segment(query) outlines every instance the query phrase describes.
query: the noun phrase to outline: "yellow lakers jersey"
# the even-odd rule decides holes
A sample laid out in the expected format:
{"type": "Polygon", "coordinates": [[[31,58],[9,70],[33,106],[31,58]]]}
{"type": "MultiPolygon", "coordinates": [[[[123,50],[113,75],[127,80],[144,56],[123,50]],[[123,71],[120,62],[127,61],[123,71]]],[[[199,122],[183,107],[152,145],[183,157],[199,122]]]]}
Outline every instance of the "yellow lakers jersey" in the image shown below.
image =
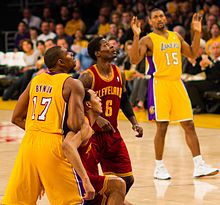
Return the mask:
{"type": "Polygon", "coordinates": [[[62,91],[63,85],[65,81],[71,75],[63,73],[55,74],[43,73],[33,78],[31,82],[30,90],[29,95],[29,103],[28,110],[25,127],[25,131],[40,131],[50,133],[62,134],[63,132],[62,126],[65,113],[65,109],[66,105],[65,101],[63,98],[62,91]]]}
{"type": "Polygon", "coordinates": [[[151,39],[153,43],[153,56],[147,56],[148,66],[148,74],[153,76],[158,77],[164,78],[170,80],[175,80],[180,79],[180,78],[182,71],[181,50],[181,43],[178,37],[174,32],[168,31],[168,38],[165,38],[165,37],[152,32],[147,35],[151,38],[151,39]]]}

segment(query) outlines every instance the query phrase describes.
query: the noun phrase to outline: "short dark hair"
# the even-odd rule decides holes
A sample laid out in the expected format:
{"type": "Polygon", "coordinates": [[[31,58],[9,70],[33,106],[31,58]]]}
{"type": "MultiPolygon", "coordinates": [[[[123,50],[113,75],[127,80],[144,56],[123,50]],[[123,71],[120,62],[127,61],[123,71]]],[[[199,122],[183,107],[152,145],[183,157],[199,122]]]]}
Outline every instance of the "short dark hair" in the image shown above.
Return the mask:
{"type": "Polygon", "coordinates": [[[33,45],[34,46],[32,41],[30,40],[32,39],[26,38],[24,39],[22,39],[19,43],[20,48],[23,50],[23,43],[26,42],[31,45],[32,50],[33,49],[33,45]]]}
{"type": "Polygon", "coordinates": [[[84,95],[83,103],[85,103],[91,100],[91,94],[87,91],[91,90],[89,88],[85,88],[85,97],[84,95]]]}
{"type": "Polygon", "coordinates": [[[113,36],[112,36],[110,37],[109,37],[108,41],[113,40],[115,40],[117,43],[118,41],[117,37],[113,36]]]}
{"type": "Polygon", "coordinates": [[[164,12],[162,9],[158,8],[153,8],[149,13],[149,18],[151,18],[153,12],[157,11],[161,11],[164,12]]]}
{"type": "Polygon", "coordinates": [[[56,46],[49,48],[46,52],[44,56],[44,61],[46,65],[48,68],[49,69],[53,68],[56,64],[57,62],[61,57],[61,47],[59,46],[56,46]]]}
{"type": "Polygon", "coordinates": [[[88,51],[89,55],[92,59],[96,61],[97,59],[95,53],[95,52],[100,50],[101,44],[102,43],[100,43],[103,38],[104,37],[96,37],[90,41],[88,45],[88,51]]]}

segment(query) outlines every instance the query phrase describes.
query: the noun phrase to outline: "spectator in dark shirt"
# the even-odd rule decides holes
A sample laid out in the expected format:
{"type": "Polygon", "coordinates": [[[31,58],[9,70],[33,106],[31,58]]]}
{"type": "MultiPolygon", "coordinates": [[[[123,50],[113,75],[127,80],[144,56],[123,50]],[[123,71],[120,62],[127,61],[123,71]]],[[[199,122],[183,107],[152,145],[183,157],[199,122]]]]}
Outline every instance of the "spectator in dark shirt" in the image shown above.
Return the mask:
{"type": "Polygon", "coordinates": [[[193,108],[194,106],[194,113],[201,113],[205,112],[205,103],[203,97],[205,91],[212,91],[217,89],[220,90],[220,43],[218,42],[214,42],[211,44],[210,51],[211,55],[210,53],[211,58],[207,58],[209,57],[204,55],[202,60],[200,61],[201,71],[205,72],[206,78],[205,80],[193,81],[186,82],[186,86],[192,105],[193,108]]]}

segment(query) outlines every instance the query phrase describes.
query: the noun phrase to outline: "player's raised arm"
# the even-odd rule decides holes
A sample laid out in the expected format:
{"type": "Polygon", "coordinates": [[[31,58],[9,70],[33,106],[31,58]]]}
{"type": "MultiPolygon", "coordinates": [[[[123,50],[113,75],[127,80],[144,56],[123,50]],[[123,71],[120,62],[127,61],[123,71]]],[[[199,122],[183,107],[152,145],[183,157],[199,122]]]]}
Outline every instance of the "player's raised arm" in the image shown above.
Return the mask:
{"type": "Polygon", "coordinates": [[[130,55],[131,63],[133,64],[137,64],[143,59],[145,55],[147,50],[147,46],[145,45],[146,37],[143,37],[143,38],[139,40],[141,31],[140,24],[136,16],[133,16],[131,23],[131,27],[134,35],[133,36],[133,41],[131,50],[130,55]]]}
{"type": "Polygon", "coordinates": [[[193,37],[192,44],[190,47],[188,44],[179,34],[178,36],[181,41],[182,50],[182,54],[189,58],[196,58],[200,45],[201,32],[202,26],[202,16],[200,14],[196,13],[195,13],[192,18],[192,29],[193,37]]]}

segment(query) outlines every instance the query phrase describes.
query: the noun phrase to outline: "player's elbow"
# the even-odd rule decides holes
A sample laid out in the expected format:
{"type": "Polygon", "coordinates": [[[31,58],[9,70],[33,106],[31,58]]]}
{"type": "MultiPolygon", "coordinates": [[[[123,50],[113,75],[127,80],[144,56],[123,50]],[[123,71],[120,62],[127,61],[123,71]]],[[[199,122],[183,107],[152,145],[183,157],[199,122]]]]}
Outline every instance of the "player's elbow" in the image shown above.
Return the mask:
{"type": "Polygon", "coordinates": [[[20,124],[18,123],[22,121],[22,119],[21,118],[14,116],[12,116],[11,121],[13,124],[18,125],[20,124]]]}
{"type": "Polygon", "coordinates": [[[68,140],[66,140],[66,137],[63,141],[62,145],[62,149],[65,156],[67,157],[67,155],[69,151],[70,145],[68,140]]]}
{"type": "Polygon", "coordinates": [[[67,158],[69,154],[69,152],[70,154],[72,150],[75,149],[74,142],[74,137],[71,136],[70,137],[69,132],[63,141],[62,146],[63,153],[64,153],[67,158]]]}

